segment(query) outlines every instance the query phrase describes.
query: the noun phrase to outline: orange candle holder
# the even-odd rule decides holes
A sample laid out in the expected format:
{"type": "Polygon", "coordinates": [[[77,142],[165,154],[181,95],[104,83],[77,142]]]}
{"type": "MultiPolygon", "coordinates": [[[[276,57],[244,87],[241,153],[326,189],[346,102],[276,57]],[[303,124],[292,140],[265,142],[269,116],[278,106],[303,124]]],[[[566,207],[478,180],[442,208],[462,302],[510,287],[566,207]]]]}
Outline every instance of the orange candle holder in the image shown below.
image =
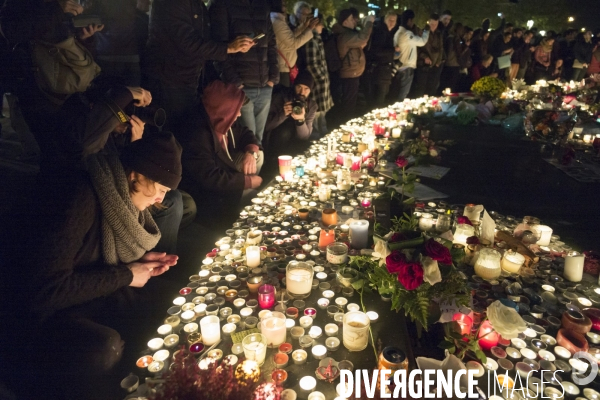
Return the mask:
{"type": "Polygon", "coordinates": [[[338,217],[337,212],[335,209],[324,209],[322,212],[322,221],[325,226],[337,225],[338,221],[338,217]]]}
{"type": "Polygon", "coordinates": [[[327,230],[323,229],[320,232],[319,243],[319,247],[323,252],[327,247],[328,245],[335,242],[335,231],[333,230],[327,230]]]}

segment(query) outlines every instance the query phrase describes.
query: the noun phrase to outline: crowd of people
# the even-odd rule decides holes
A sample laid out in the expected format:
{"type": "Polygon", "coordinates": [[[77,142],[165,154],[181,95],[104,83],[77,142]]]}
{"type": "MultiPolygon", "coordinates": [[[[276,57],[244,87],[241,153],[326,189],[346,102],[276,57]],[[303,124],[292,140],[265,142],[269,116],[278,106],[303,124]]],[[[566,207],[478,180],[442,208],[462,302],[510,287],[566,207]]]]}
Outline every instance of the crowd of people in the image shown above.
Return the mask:
{"type": "Polygon", "coordinates": [[[67,384],[77,375],[110,371],[122,356],[124,343],[133,330],[139,330],[162,289],[152,279],[176,264],[178,230],[201,213],[210,221],[235,210],[262,185],[261,168],[266,161],[284,153],[296,153],[305,141],[317,139],[358,112],[361,98],[372,108],[424,95],[437,95],[448,88],[453,92],[467,92],[473,82],[484,76],[497,76],[509,83],[514,79],[581,79],[600,70],[600,51],[593,33],[570,30],[560,35],[515,27],[502,17],[493,31],[488,19],[474,29],[453,20],[451,11],[430,14],[423,30],[415,24],[418,16],[410,9],[362,17],[356,8],[341,9],[333,19],[327,19],[308,3],[300,0],[288,11],[282,0],[211,0],[207,6],[200,0],[154,0],[150,12],[150,0],[6,0],[0,12],[0,92],[10,92],[12,126],[34,136],[40,155],[40,175],[30,200],[20,204],[4,227],[3,282],[11,296],[3,305],[2,348],[9,349],[16,338],[37,345],[4,356],[21,373],[33,367],[49,377],[47,382],[67,384]],[[55,380],[53,365],[59,365],[61,379],[55,380]]]}

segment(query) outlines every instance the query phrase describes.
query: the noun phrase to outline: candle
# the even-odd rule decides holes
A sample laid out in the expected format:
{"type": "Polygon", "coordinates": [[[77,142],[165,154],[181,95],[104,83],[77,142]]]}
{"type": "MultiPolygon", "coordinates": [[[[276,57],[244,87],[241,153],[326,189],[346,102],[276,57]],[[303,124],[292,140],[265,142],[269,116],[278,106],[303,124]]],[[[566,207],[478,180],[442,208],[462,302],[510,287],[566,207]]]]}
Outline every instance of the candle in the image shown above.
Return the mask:
{"type": "Polygon", "coordinates": [[[309,296],[311,291],[312,281],[314,273],[311,264],[301,263],[291,263],[287,265],[286,274],[286,287],[289,295],[294,298],[304,298],[309,296]]]}
{"type": "Polygon", "coordinates": [[[473,325],[473,321],[472,320],[469,316],[462,313],[455,313],[453,316],[453,321],[455,321],[460,329],[459,333],[464,336],[465,335],[469,335],[471,331],[473,325]]]}
{"type": "Polygon", "coordinates": [[[482,324],[479,331],[479,344],[482,349],[490,351],[489,350],[498,344],[499,336],[494,330],[489,320],[485,320],[482,324]]]}
{"type": "Polygon", "coordinates": [[[246,250],[246,263],[248,267],[253,268],[260,266],[260,247],[258,246],[249,246],[246,250]]]}
{"type": "Polygon", "coordinates": [[[359,171],[361,167],[361,157],[357,156],[353,156],[352,159],[352,163],[351,170],[354,171],[359,171]]]}
{"type": "Polygon", "coordinates": [[[319,247],[321,250],[325,250],[329,244],[330,244],[335,242],[335,231],[333,230],[328,230],[322,229],[320,232],[319,243],[319,247]]]}
{"type": "Polygon", "coordinates": [[[551,238],[553,231],[549,226],[543,225],[536,225],[532,227],[540,233],[540,238],[537,242],[537,245],[544,246],[548,246],[550,243],[551,238]]]}
{"type": "Polygon", "coordinates": [[[336,336],[338,333],[339,329],[337,325],[332,323],[329,323],[325,325],[324,329],[327,336],[336,336]]]}
{"type": "Polygon", "coordinates": [[[568,253],[565,257],[564,270],[563,274],[564,278],[572,282],[581,282],[583,275],[584,259],[584,255],[574,251],[568,253]]]}
{"type": "Polygon", "coordinates": [[[274,306],[275,302],[275,287],[271,285],[266,284],[259,287],[258,292],[258,300],[259,306],[263,309],[268,309],[274,306]]]}
{"type": "Polygon", "coordinates": [[[216,343],[220,340],[221,336],[219,321],[219,317],[215,316],[205,316],[200,321],[200,327],[202,336],[202,340],[205,345],[212,345],[216,343]]]}
{"type": "Polygon", "coordinates": [[[469,204],[465,206],[463,214],[465,217],[469,218],[470,221],[479,221],[480,219],[481,213],[483,210],[483,205],[479,205],[469,204]]]}
{"type": "Polygon", "coordinates": [[[242,341],[245,356],[247,360],[252,360],[256,362],[258,366],[262,366],[265,360],[267,347],[267,342],[265,336],[259,333],[252,333],[254,334],[247,335],[242,341]]]}
{"type": "Polygon", "coordinates": [[[301,378],[299,382],[299,386],[303,391],[310,392],[314,390],[316,386],[316,380],[314,377],[310,376],[306,376],[302,378],[301,378]]]}
{"type": "Polygon", "coordinates": [[[473,226],[465,224],[459,224],[455,230],[453,243],[455,243],[462,244],[466,246],[467,244],[466,242],[468,238],[474,236],[474,230],[473,226]]]}
{"type": "Polygon", "coordinates": [[[401,129],[399,128],[393,128],[392,131],[392,138],[396,138],[394,139],[400,138],[401,134],[401,129]]]}
{"type": "Polygon", "coordinates": [[[368,241],[368,234],[369,222],[366,220],[358,220],[352,221],[349,225],[351,246],[356,249],[363,249],[367,247],[368,241]]]}
{"type": "Polygon", "coordinates": [[[147,344],[149,349],[155,351],[156,351],[162,348],[164,344],[164,340],[161,338],[152,338],[147,344]]]}
{"type": "Polygon", "coordinates": [[[287,332],[286,329],[286,318],[284,314],[280,312],[272,312],[268,317],[264,318],[261,322],[261,331],[265,338],[267,342],[267,346],[271,348],[276,347],[285,342],[287,332]]]}
{"type": "Polygon", "coordinates": [[[468,361],[466,364],[467,370],[473,370],[475,371],[474,376],[476,377],[480,377],[484,375],[485,371],[483,367],[479,362],[473,361],[468,361]]]}
{"type": "Polygon", "coordinates": [[[501,261],[501,265],[502,269],[508,272],[517,274],[525,261],[525,257],[519,253],[510,250],[505,252],[501,261]]]}
{"type": "Polygon", "coordinates": [[[235,374],[238,379],[245,380],[249,379],[255,382],[258,382],[260,375],[260,371],[259,364],[255,361],[250,359],[246,359],[235,368],[235,374]]]}
{"type": "Polygon", "coordinates": [[[327,352],[327,350],[325,346],[321,345],[314,345],[311,350],[314,358],[317,359],[322,359],[326,356],[327,352]]]}

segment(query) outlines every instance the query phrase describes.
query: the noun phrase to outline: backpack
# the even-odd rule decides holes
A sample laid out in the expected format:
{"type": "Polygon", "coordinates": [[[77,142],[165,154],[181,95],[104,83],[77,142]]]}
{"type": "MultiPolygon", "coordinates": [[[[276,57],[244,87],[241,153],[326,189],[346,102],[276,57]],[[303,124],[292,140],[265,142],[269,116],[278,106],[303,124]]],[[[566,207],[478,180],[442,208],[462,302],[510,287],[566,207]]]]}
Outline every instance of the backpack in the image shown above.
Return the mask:
{"type": "Polygon", "coordinates": [[[342,66],[343,62],[339,55],[337,43],[337,34],[332,34],[324,43],[325,56],[329,72],[336,72],[340,70],[342,66]]]}
{"type": "Polygon", "coordinates": [[[73,36],[56,44],[40,41],[33,41],[32,58],[34,66],[34,74],[38,85],[43,92],[51,97],[58,97],[64,99],[73,93],[86,91],[92,81],[100,72],[100,68],[95,62],[91,53],[77,40],[73,36]]]}

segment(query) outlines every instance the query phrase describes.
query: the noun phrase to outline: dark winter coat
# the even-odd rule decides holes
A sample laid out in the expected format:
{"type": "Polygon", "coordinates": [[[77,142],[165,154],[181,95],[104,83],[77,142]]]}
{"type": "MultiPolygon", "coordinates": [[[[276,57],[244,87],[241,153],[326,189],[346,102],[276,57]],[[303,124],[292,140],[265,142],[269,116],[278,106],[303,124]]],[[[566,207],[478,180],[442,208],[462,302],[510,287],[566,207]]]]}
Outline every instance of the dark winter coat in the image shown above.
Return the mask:
{"type": "MultiPolygon", "coordinates": [[[[265,129],[268,132],[273,130],[288,120],[294,120],[290,115],[286,116],[283,109],[285,103],[293,101],[295,97],[294,88],[285,88],[273,94],[271,102],[269,114],[265,129]]],[[[296,130],[296,137],[301,140],[308,140],[312,132],[315,115],[317,111],[317,106],[316,102],[309,98],[306,101],[305,120],[304,124],[295,124],[296,130]]]]}
{"type": "Polygon", "coordinates": [[[266,34],[248,52],[231,54],[224,61],[220,60],[216,65],[221,74],[221,78],[227,83],[231,83],[238,87],[242,85],[249,87],[266,87],[268,80],[275,84],[279,82],[278,54],[276,48],[276,41],[270,17],[270,8],[266,0],[211,0],[209,7],[212,40],[222,43],[227,43],[239,36],[248,36],[253,37],[263,33],[266,34]]]}
{"type": "Polygon", "coordinates": [[[390,31],[384,21],[380,20],[374,24],[372,35],[366,50],[367,63],[372,75],[373,82],[379,84],[391,83],[392,63],[393,63],[395,50],[394,45],[394,30],[390,31]]]}
{"type": "Polygon", "coordinates": [[[146,59],[148,75],[170,85],[197,86],[199,77],[206,60],[224,61],[227,57],[227,40],[218,42],[211,39],[208,12],[202,0],[155,0],[152,5],[146,59]]]}

